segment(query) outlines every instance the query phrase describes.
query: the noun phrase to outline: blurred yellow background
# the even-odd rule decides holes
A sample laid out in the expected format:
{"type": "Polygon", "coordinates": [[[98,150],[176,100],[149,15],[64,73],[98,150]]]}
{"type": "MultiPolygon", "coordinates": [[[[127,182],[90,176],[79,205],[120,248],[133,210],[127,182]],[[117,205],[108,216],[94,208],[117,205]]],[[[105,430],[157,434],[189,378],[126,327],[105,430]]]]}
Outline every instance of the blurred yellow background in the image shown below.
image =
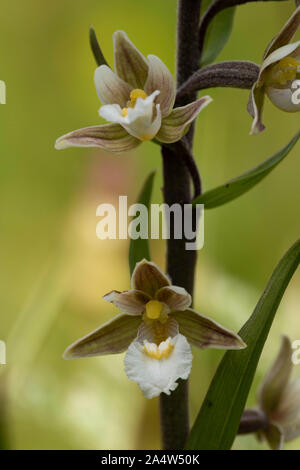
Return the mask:
{"type": "MultiPolygon", "coordinates": [[[[101,241],[96,238],[96,208],[101,202],[116,203],[118,195],[128,194],[130,204],[134,203],[146,176],[154,168],[158,169],[153,200],[161,203],[161,160],[158,146],[148,143],[129,153],[117,157],[96,149],[72,149],[58,152],[54,148],[55,139],[68,131],[100,122],[97,112],[100,105],[93,84],[95,63],[88,45],[88,26],[94,25],[107,60],[112,63],[112,33],[118,29],[125,30],[143,54],[157,54],[174,73],[176,26],[176,1],[105,0],[1,1],[0,77],[7,85],[7,104],[0,106],[1,191],[1,275],[0,286],[1,310],[0,339],[7,341],[7,366],[0,366],[1,417],[2,425],[0,433],[5,449],[152,449],[160,446],[157,400],[145,401],[137,385],[127,379],[123,369],[123,355],[67,361],[61,358],[64,348],[117,313],[116,309],[102,300],[102,295],[113,289],[123,290],[129,287],[128,241],[101,241]]],[[[195,308],[237,332],[250,315],[277,261],[300,234],[299,143],[285,161],[265,180],[243,197],[218,209],[207,211],[205,217],[205,245],[198,258],[195,308]]],[[[208,92],[215,100],[198,118],[195,151],[206,190],[254,166],[285,145],[299,129],[299,114],[284,114],[267,101],[265,112],[266,133],[253,137],[249,136],[251,120],[246,110],[248,91],[217,89],[208,92]]],[[[279,30],[293,10],[294,2],[246,4],[237,10],[232,37],[217,60],[242,59],[260,62],[265,45],[279,30]]],[[[300,338],[300,271],[292,280],[279,310],[261,359],[248,403],[254,405],[257,385],[278,351],[281,333],[289,334],[292,340],[300,338]]],[[[191,377],[191,403],[192,419],[196,415],[223,352],[194,350],[194,362],[191,377]]],[[[234,449],[264,448],[251,436],[237,438],[234,449]]],[[[164,269],[164,243],[153,242],[152,258],[164,269]]],[[[299,449],[300,439],[286,445],[290,449],[299,449]]],[[[300,376],[299,365],[294,374],[300,376]]]]}

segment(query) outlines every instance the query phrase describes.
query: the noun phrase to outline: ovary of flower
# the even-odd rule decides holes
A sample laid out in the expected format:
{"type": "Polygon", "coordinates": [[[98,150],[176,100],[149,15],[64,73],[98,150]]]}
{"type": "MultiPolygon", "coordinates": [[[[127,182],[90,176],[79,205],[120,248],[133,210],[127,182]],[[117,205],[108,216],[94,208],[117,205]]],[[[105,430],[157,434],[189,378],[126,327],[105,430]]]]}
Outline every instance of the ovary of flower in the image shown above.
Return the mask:
{"type": "Polygon", "coordinates": [[[144,352],[151,358],[158,360],[167,359],[169,356],[174,347],[174,345],[170,337],[158,345],[154,343],[150,343],[146,341],[145,340],[144,347],[144,352]]]}
{"type": "Polygon", "coordinates": [[[277,63],[270,67],[270,71],[267,71],[265,82],[266,86],[283,85],[281,86],[288,84],[286,83],[293,80],[296,78],[300,65],[300,61],[299,61],[292,57],[289,56],[282,59],[277,63]]]}
{"type": "Polygon", "coordinates": [[[110,122],[120,124],[126,129],[128,133],[142,141],[152,140],[161,126],[161,116],[160,105],[154,103],[155,98],[159,95],[160,91],[156,90],[149,97],[144,90],[139,89],[135,89],[130,92],[129,99],[127,103],[127,107],[123,108],[118,104],[110,104],[102,106],[99,111],[100,116],[110,122]]]}
{"type": "Polygon", "coordinates": [[[148,302],[145,307],[147,319],[154,320],[159,319],[160,316],[163,308],[163,304],[160,302],[156,300],[152,300],[148,302]]]}

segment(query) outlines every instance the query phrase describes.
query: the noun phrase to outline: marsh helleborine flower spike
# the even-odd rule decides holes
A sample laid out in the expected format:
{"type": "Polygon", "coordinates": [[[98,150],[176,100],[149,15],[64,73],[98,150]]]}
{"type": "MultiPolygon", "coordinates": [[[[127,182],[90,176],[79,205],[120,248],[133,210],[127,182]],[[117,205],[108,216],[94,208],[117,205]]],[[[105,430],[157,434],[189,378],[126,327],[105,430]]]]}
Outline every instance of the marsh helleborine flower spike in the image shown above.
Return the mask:
{"type": "Polygon", "coordinates": [[[299,6],[280,32],[271,42],[264,53],[263,60],[258,78],[251,91],[248,106],[248,111],[253,118],[251,134],[261,133],[265,128],[262,122],[262,116],[265,94],[267,94],[272,103],[283,111],[290,112],[295,112],[300,111],[300,103],[297,104],[292,98],[294,91],[293,84],[296,79],[300,78],[300,41],[293,43],[290,42],[297,31],[300,23],[300,8],[299,6]]]}
{"type": "Polygon", "coordinates": [[[190,308],[191,302],[191,297],[183,288],[171,285],[169,278],[153,263],[144,260],[136,264],[131,281],[131,289],[123,292],[113,291],[103,297],[121,310],[122,314],[113,319],[98,329],[68,347],[64,354],[64,358],[68,359],[109,354],[120,353],[127,350],[125,357],[125,371],[129,379],[138,383],[145,397],[150,398],[157,396],[162,392],[169,394],[176,388],[178,378],[187,379],[190,373],[192,364],[192,355],[190,343],[200,348],[239,349],[244,348],[245,344],[239,336],[190,308]]]}
{"type": "Polygon", "coordinates": [[[280,449],[283,443],[294,439],[300,435],[300,377],[294,381],[290,381],[292,369],[292,355],[293,351],[288,337],[283,336],[280,350],[276,359],[266,376],[259,389],[258,400],[260,409],[266,416],[268,424],[265,430],[259,432],[259,438],[265,438],[272,449],[280,449]]]}
{"type": "Polygon", "coordinates": [[[131,150],[143,141],[154,139],[164,143],[172,143],[178,141],[187,131],[190,124],[205,106],[211,102],[211,98],[206,96],[185,106],[174,109],[175,95],[175,83],[168,69],[160,59],[154,55],[149,55],[146,59],[122,31],[116,31],[113,36],[115,68],[115,73],[106,65],[99,66],[95,72],[95,83],[98,96],[102,104],[98,114],[111,123],[80,129],[69,133],[59,138],[56,143],[56,148],[61,149],[69,147],[100,147],[112,152],[121,152],[131,150]]]}

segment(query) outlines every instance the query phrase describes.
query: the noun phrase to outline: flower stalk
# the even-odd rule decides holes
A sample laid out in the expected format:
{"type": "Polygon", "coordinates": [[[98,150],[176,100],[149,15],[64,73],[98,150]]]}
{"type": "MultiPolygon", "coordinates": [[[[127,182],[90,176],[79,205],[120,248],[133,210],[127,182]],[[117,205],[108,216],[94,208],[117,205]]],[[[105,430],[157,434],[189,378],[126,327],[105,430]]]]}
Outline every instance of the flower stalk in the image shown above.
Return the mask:
{"type": "Polygon", "coordinates": [[[259,72],[259,66],[253,62],[245,61],[226,61],[204,67],[196,71],[177,91],[177,98],[180,99],[189,93],[210,88],[222,87],[227,88],[251,89],[255,82],[257,81],[259,72]]]}
{"type": "Polygon", "coordinates": [[[268,426],[268,421],[265,413],[260,410],[252,409],[246,409],[243,414],[240,423],[238,433],[242,435],[245,434],[256,433],[265,430],[268,426]]]}

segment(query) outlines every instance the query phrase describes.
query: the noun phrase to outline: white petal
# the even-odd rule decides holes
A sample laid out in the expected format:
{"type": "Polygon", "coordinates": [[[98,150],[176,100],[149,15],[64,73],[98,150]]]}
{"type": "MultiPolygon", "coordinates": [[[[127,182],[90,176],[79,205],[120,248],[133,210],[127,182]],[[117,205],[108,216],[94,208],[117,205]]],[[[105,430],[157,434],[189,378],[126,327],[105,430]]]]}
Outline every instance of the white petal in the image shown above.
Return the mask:
{"type": "Polygon", "coordinates": [[[153,139],[158,132],[161,126],[161,116],[160,105],[156,105],[156,116],[154,120],[152,120],[153,114],[153,110],[151,110],[151,118],[150,113],[148,114],[141,115],[133,120],[133,113],[130,117],[130,124],[122,124],[125,129],[126,129],[128,133],[140,140],[145,141],[153,139]]]}
{"type": "Polygon", "coordinates": [[[135,340],[129,347],[124,360],[125,367],[125,371],[129,379],[138,383],[143,393],[146,398],[152,398],[159,395],[163,392],[169,395],[178,385],[176,381],[180,378],[187,379],[190,373],[192,364],[192,356],[191,347],[183,335],[179,334],[173,338],[169,338],[159,346],[160,350],[168,348],[170,344],[174,347],[168,357],[160,359],[151,358],[145,351],[145,344],[149,350],[154,350],[158,347],[152,343],[145,342],[144,345],[135,340]]]}
{"type": "Polygon", "coordinates": [[[132,87],[124,81],[107,66],[103,65],[96,69],[94,76],[94,79],[97,93],[100,100],[103,105],[118,103],[122,106],[125,106],[129,98],[132,87]]]}
{"type": "Polygon", "coordinates": [[[111,122],[117,123],[121,124],[128,133],[142,141],[151,140],[158,132],[161,126],[161,117],[160,104],[156,105],[156,116],[153,121],[153,104],[156,97],[160,92],[155,90],[151,95],[144,99],[138,98],[134,107],[132,108],[128,107],[128,112],[126,116],[123,115],[121,107],[117,104],[107,105],[102,106],[99,111],[100,116],[111,122]]]}
{"type": "Polygon", "coordinates": [[[148,97],[144,99],[142,98],[138,98],[134,107],[132,108],[128,108],[128,123],[130,123],[134,121],[139,117],[148,117],[150,121],[152,120],[153,110],[153,104],[155,99],[160,93],[160,91],[156,90],[151,95],[147,96],[148,97]]]}
{"type": "Polygon", "coordinates": [[[109,104],[102,106],[99,110],[99,115],[105,119],[110,122],[122,124],[124,123],[125,117],[123,116],[121,107],[117,104],[109,104]]]}
{"type": "MultiPolygon", "coordinates": [[[[287,88],[283,89],[269,87],[265,90],[269,98],[275,106],[284,111],[291,112],[295,112],[300,111],[300,104],[293,103],[293,95],[296,91],[296,89],[287,88]]],[[[299,101],[299,92],[297,92],[298,98],[299,101]]]]}
{"type": "Polygon", "coordinates": [[[260,81],[260,76],[261,78],[262,74],[266,69],[266,68],[275,63],[278,62],[284,58],[294,54],[293,53],[300,47],[300,41],[298,41],[298,42],[286,45],[281,47],[270,54],[263,62],[261,67],[260,74],[258,81],[260,81]]]}

